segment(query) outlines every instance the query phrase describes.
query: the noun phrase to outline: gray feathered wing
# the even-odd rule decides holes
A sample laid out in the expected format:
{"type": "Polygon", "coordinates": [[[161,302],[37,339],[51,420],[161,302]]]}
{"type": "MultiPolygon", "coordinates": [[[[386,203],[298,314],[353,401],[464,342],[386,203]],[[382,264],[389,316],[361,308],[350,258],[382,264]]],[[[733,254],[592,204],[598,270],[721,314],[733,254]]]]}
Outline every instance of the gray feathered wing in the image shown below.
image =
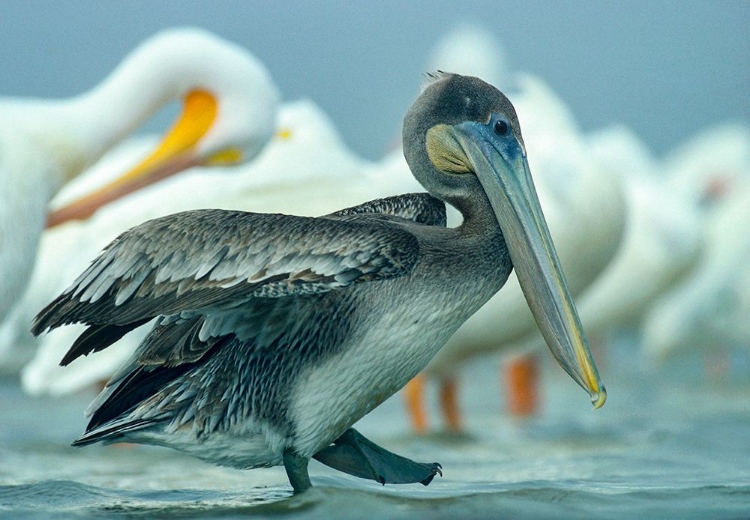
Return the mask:
{"type": "MultiPolygon", "coordinates": [[[[89,432],[113,421],[158,392],[160,388],[208,360],[221,349],[237,349],[251,340],[257,342],[261,331],[267,348],[289,331],[277,330],[304,318],[305,302],[359,283],[398,277],[410,272],[419,257],[416,237],[396,226],[379,224],[355,215],[388,214],[444,226],[444,205],[428,195],[421,194],[375,201],[319,219],[215,210],[191,211],[149,221],[122,234],[108,246],[71,287],[39,313],[33,327],[34,334],[69,323],[83,322],[89,326],[61,361],[65,365],[80,356],[106,348],[129,331],[157,317],[153,330],[139,347],[131,363],[116,374],[94,404],[89,432]]],[[[108,434],[106,429],[95,436],[86,436],[80,440],[91,443],[108,434]]],[[[131,421],[128,428],[138,427],[131,421]]]]}

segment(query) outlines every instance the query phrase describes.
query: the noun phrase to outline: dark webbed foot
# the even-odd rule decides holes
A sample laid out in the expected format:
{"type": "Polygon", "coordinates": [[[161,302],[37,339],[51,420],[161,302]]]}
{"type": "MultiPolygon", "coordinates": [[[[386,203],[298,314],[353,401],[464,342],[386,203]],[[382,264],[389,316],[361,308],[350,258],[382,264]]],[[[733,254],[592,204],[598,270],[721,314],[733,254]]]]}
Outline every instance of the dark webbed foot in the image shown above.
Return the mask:
{"type": "Polygon", "coordinates": [[[421,483],[426,486],[430,483],[436,474],[442,475],[440,464],[436,463],[429,464],[416,462],[388,451],[367,439],[354,429],[349,427],[333,444],[316,453],[313,458],[330,467],[357,477],[374,480],[383,484],[389,483],[394,484],[421,483]]]}
{"type": "Polygon", "coordinates": [[[309,460],[299,456],[294,450],[286,449],[283,455],[283,461],[286,472],[295,494],[302,492],[312,487],[308,472],[308,464],[309,460]]]}

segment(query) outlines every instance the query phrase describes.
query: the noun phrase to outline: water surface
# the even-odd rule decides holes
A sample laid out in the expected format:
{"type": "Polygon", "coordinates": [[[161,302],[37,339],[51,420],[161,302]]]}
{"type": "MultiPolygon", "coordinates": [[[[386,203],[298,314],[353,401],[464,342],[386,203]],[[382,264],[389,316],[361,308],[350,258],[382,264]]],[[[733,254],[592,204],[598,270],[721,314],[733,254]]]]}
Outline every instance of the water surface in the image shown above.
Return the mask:
{"type": "Polygon", "coordinates": [[[486,518],[645,518],[737,518],[750,516],[750,387],[747,378],[734,376],[722,381],[706,381],[696,369],[643,373],[628,365],[628,355],[606,360],[602,370],[610,397],[603,410],[591,411],[585,394],[551,364],[545,365],[544,410],[538,418],[519,422],[503,415],[495,362],[485,360],[466,369],[463,390],[468,434],[459,437],[433,433],[421,438],[410,434],[397,395],[356,425],[363,433],[391,450],[424,462],[440,461],[445,473],[430,485],[384,486],[340,474],[313,461],[309,467],[315,489],[293,498],[282,468],[241,471],[213,466],[169,449],[137,446],[71,448],[69,444],[86,426],[81,414],[94,392],[59,400],[26,397],[12,380],[0,382],[0,516],[45,518],[148,517],[218,517],[373,518],[486,518]]]}

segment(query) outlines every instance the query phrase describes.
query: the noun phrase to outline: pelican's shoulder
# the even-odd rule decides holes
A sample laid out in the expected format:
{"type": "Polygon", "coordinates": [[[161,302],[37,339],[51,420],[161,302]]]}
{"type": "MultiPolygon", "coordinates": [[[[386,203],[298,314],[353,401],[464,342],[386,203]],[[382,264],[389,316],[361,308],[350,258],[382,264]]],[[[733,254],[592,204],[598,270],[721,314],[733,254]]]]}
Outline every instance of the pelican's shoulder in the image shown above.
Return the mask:
{"type": "Polygon", "coordinates": [[[446,227],[446,207],[444,202],[427,193],[412,193],[373,200],[359,205],[337,211],[328,216],[339,218],[357,215],[381,215],[395,217],[426,225],[442,227],[446,227]]]}

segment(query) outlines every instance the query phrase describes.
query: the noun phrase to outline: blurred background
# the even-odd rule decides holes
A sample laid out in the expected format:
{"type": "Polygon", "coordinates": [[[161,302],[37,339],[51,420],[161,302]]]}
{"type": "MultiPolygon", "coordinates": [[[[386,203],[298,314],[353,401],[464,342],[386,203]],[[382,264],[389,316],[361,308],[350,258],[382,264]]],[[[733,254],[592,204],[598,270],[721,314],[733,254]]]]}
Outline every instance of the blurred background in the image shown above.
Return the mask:
{"type": "MultiPolygon", "coordinates": [[[[414,97],[432,45],[460,23],[476,24],[492,34],[503,48],[510,67],[540,74],[571,107],[584,131],[621,122],[635,130],[656,153],[663,153],[706,125],[729,119],[750,119],[750,65],[750,33],[747,29],[750,7],[745,0],[714,2],[697,0],[612,2],[532,0],[521,5],[507,1],[425,2],[363,2],[286,0],[282,5],[273,2],[193,1],[126,2],[83,0],[72,2],[10,0],[3,3],[0,21],[0,44],[5,72],[0,79],[0,93],[7,96],[65,97],[83,92],[99,82],[138,43],[162,28],[196,24],[250,49],[268,67],[286,99],[311,98],[334,120],[348,146],[371,160],[380,156],[398,135],[398,125],[414,97]]],[[[150,129],[163,128],[164,121],[155,121],[150,129]]]]}
{"type": "MultiPolygon", "coordinates": [[[[232,173],[196,169],[104,208],[90,220],[41,232],[47,199],[40,202],[38,221],[25,228],[0,208],[0,232],[38,230],[37,266],[25,294],[0,325],[0,513],[93,516],[114,511],[185,515],[236,514],[352,517],[364,510],[387,517],[486,516],[505,510],[510,516],[571,518],[636,516],[745,517],[750,501],[750,301],[750,240],[746,239],[750,216],[750,1],[654,1],[400,2],[80,1],[72,2],[7,0],[0,5],[0,97],[61,99],[83,93],[104,79],[131,50],[162,28],[198,26],[245,48],[265,65],[281,94],[277,132],[259,155],[232,173]],[[323,491],[306,502],[279,501],[289,495],[285,474],[278,468],[245,472],[210,466],[173,451],[148,447],[71,449],[68,444],[86,428],[82,413],[102,383],[136,346],[138,337],[60,369],[58,361],[81,329],[59,330],[36,341],[28,335],[29,322],[119,231],[159,214],[209,205],[258,211],[320,214],[376,197],[416,190],[399,150],[401,122],[428,72],[442,64],[479,74],[508,92],[519,114],[538,192],[610,398],[603,409],[592,414],[583,394],[546,353],[513,280],[455,336],[406,395],[393,396],[357,426],[388,447],[416,459],[441,461],[446,475],[426,488],[373,486],[314,465],[310,474],[323,491]]],[[[180,111],[178,98],[145,123],[138,133],[83,174],[71,192],[92,189],[86,182],[119,173],[150,149],[180,111]]],[[[0,205],[25,199],[0,178],[0,205]]],[[[0,138],[0,168],[12,142],[12,126],[0,138]]]]}

